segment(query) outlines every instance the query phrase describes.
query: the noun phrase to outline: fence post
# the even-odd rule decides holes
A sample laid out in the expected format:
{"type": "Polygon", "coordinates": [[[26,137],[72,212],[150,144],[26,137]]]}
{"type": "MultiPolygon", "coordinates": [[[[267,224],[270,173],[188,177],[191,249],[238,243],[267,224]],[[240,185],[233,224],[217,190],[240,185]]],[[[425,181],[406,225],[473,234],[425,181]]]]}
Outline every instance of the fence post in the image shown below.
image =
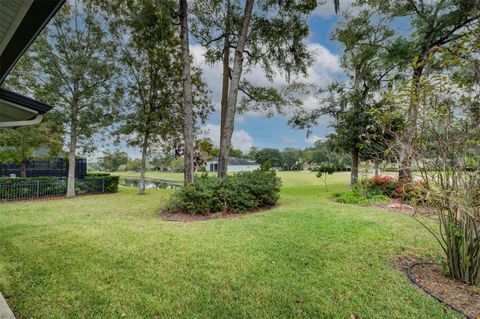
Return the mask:
{"type": "Polygon", "coordinates": [[[39,196],[39,186],[40,182],[41,181],[37,180],[37,199],[39,196]]]}
{"type": "Polygon", "coordinates": [[[105,191],[105,177],[103,177],[102,180],[102,193],[106,192],[105,191]]]}

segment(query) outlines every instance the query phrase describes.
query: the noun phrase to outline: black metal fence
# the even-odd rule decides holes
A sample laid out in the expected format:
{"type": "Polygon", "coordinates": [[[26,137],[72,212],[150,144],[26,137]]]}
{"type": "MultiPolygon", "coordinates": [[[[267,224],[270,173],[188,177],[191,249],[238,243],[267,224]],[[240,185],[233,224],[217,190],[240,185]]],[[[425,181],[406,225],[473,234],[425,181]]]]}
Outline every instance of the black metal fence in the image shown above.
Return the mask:
{"type": "MultiPolygon", "coordinates": [[[[38,159],[25,161],[25,167],[26,177],[54,176],[55,177],[64,177],[68,176],[68,162],[62,158],[55,158],[53,159],[38,159]]],[[[19,178],[21,175],[21,168],[19,164],[0,164],[0,177],[8,177],[13,174],[19,178]]],[[[75,166],[75,176],[78,178],[83,178],[87,173],[87,159],[77,159],[75,166]]]]}
{"type": "MultiPolygon", "coordinates": [[[[44,178],[33,178],[31,179],[9,179],[5,181],[0,181],[0,201],[12,201],[48,197],[65,196],[67,191],[67,178],[52,178],[48,179],[44,178]]],[[[112,192],[108,182],[109,177],[98,177],[93,179],[77,179],[75,183],[76,193],[79,194],[88,194],[112,192]]]]}

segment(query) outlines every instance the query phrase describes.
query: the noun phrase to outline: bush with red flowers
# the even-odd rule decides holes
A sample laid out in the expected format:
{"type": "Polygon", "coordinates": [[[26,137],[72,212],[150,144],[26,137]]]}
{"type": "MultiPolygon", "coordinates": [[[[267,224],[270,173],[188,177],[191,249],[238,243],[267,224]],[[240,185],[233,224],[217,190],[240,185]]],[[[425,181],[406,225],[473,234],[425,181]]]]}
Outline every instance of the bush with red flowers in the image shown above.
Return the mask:
{"type": "Polygon", "coordinates": [[[390,197],[392,197],[394,193],[401,184],[397,179],[391,176],[387,175],[377,175],[367,180],[365,187],[368,193],[383,195],[390,197]]]}
{"type": "Polygon", "coordinates": [[[393,198],[397,198],[403,201],[408,202],[423,203],[426,199],[426,190],[427,188],[425,184],[422,180],[417,180],[404,182],[394,177],[386,175],[377,175],[367,180],[365,184],[365,188],[368,193],[373,194],[384,195],[393,198]]]}

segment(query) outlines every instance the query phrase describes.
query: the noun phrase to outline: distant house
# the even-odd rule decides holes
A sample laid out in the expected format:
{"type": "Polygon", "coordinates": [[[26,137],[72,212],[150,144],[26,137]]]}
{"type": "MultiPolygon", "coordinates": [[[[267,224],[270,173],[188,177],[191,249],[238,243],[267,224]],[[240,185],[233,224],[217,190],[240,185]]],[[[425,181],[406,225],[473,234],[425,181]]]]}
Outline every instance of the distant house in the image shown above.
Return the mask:
{"type": "MultiPolygon", "coordinates": [[[[252,171],[261,167],[256,161],[252,160],[233,157],[228,157],[228,166],[227,168],[228,172],[252,171]]],[[[211,160],[206,163],[206,171],[213,172],[217,172],[219,167],[219,162],[218,158],[211,160]]]]}

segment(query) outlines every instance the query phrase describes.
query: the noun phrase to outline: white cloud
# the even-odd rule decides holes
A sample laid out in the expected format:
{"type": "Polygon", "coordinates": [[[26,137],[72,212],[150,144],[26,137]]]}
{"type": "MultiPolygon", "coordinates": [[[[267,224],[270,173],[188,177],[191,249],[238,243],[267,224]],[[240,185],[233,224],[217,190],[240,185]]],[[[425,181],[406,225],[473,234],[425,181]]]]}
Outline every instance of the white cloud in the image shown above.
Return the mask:
{"type": "MultiPolygon", "coordinates": [[[[325,47],[318,43],[310,43],[306,45],[312,53],[314,58],[313,64],[309,67],[307,76],[303,76],[296,79],[303,82],[323,87],[332,82],[332,80],[342,74],[342,70],[340,64],[340,57],[334,54],[325,47]]],[[[203,72],[203,77],[206,82],[213,93],[213,102],[218,111],[220,107],[222,81],[222,67],[220,63],[212,65],[206,63],[203,55],[205,50],[202,46],[196,44],[191,46],[191,52],[194,58],[195,64],[201,68],[203,72]]],[[[267,85],[276,87],[280,87],[287,84],[285,77],[278,71],[272,82],[268,80],[260,66],[254,66],[243,76],[248,80],[255,84],[262,85],[267,85]]],[[[315,102],[313,96],[307,96],[305,100],[306,107],[313,108],[315,102]]],[[[247,112],[244,116],[264,116],[265,114],[261,113],[247,112]]]]}
{"type": "MultiPolygon", "coordinates": [[[[248,152],[253,145],[253,139],[251,135],[246,131],[242,129],[243,130],[238,130],[234,131],[232,138],[232,145],[234,149],[239,149],[243,152],[248,152]]],[[[220,137],[220,126],[218,125],[207,123],[201,130],[200,136],[206,138],[210,138],[215,145],[219,148],[220,141],[219,143],[220,137]]]]}
{"type": "Polygon", "coordinates": [[[329,50],[325,47],[318,43],[308,43],[308,49],[313,53],[314,57],[314,61],[308,72],[309,75],[306,82],[312,83],[318,85],[324,85],[330,83],[332,79],[342,73],[342,70],[340,64],[340,56],[334,54],[329,50]]]}

